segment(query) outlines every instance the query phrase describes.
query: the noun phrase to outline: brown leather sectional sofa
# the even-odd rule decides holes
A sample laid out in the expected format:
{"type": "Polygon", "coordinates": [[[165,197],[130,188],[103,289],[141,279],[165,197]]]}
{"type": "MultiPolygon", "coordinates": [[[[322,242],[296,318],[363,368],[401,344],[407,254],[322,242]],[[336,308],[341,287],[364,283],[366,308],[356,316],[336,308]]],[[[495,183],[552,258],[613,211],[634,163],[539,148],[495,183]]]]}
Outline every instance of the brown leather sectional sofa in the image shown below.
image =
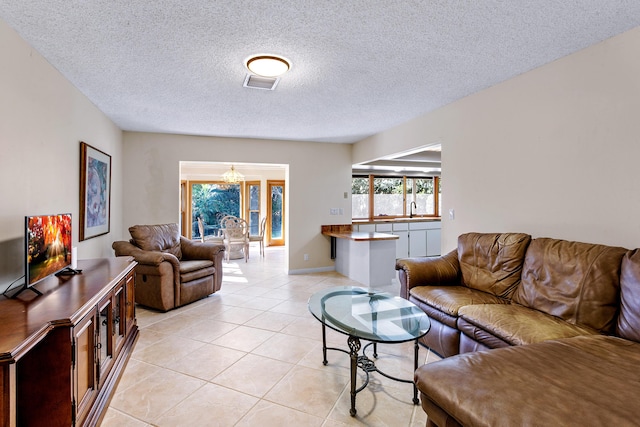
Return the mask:
{"type": "Polygon", "coordinates": [[[398,260],[396,267],[399,271],[402,295],[422,308],[431,317],[432,327],[423,342],[445,359],[419,367],[414,378],[421,393],[423,409],[428,413],[428,426],[617,425],[638,425],[640,412],[635,401],[640,391],[640,250],[629,251],[623,248],[545,238],[532,239],[529,235],[518,233],[487,234],[469,233],[459,237],[457,249],[442,257],[398,260]]]}

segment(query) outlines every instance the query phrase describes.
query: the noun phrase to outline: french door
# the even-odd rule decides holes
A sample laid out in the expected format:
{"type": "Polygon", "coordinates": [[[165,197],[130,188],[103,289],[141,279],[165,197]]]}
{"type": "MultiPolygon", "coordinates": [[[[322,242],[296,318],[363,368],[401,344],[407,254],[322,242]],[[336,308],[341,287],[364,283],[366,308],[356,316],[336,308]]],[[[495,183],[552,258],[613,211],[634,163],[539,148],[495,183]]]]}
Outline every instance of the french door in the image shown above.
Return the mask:
{"type": "Polygon", "coordinates": [[[283,181],[273,181],[269,180],[267,183],[267,203],[268,217],[266,230],[267,238],[266,246],[283,246],[285,241],[284,231],[285,217],[284,218],[285,182],[283,181]]]}

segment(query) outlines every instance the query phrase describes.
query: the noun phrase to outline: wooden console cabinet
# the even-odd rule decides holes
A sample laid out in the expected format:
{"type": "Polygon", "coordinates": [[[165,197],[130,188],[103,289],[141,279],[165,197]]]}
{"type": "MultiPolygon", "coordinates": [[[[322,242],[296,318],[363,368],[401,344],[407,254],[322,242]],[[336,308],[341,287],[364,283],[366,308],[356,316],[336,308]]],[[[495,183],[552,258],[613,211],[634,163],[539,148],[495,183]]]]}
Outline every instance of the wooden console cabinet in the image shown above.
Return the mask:
{"type": "Polygon", "coordinates": [[[14,299],[0,298],[0,388],[2,399],[0,403],[0,426],[94,426],[101,420],[130,355],[138,335],[135,315],[134,262],[129,256],[79,261],[78,268],[84,270],[79,275],[63,277],[50,277],[35,286],[43,295],[39,296],[27,289],[14,299]]]}

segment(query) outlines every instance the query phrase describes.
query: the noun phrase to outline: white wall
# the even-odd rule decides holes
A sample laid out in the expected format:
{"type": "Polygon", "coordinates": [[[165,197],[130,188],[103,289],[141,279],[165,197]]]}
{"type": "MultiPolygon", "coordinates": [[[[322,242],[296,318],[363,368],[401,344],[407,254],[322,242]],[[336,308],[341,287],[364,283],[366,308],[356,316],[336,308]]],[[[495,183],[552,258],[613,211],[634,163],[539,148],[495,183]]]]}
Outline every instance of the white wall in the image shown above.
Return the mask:
{"type": "Polygon", "coordinates": [[[313,143],[307,142],[225,138],[125,132],[124,137],[124,225],[122,238],[129,238],[126,230],[130,225],[179,222],[179,161],[197,161],[289,164],[289,173],[286,179],[285,209],[286,213],[285,236],[287,243],[289,272],[333,270],[334,264],[330,257],[329,239],[320,234],[321,225],[351,223],[350,198],[344,199],[342,194],[351,190],[351,146],[344,144],[313,143]],[[329,208],[344,208],[344,216],[329,216],[329,208]],[[305,253],[309,254],[309,261],[302,260],[305,253]]]}
{"type": "Polygon", "coordinates": [[[458,235],[465,232],[522,231],[537,237],[544,236],[634,248],[640,246],[640,118],[640,27],[468,97],[405,124],[362,141],[353,147],[354,163],[438,141],[442,141],[443,212],[443,251],[454,249],[458,235]],[[456,220],[450,221],[447,215],[449,208],[455,208],[456,220]]]}
{"type": "Polygon", "coordinates": [[[13,275],[22,273],[24,217],[30,215],[71,212],[73,216],[73,239],[80,259],[113,256],[111,245],[114,235],[120,235],[122,228],[122,191],[121,170],[122,132],[40,55],[18,36],[7,24],[0,20],[0,137],[0,245],[3,249],[0,258],[16,260],[10,264],[0,266],[0,286],[13,275]],[[79,217],[79,196],[80,140],[112,155],[111,233],[78,243],[79,217]]]}

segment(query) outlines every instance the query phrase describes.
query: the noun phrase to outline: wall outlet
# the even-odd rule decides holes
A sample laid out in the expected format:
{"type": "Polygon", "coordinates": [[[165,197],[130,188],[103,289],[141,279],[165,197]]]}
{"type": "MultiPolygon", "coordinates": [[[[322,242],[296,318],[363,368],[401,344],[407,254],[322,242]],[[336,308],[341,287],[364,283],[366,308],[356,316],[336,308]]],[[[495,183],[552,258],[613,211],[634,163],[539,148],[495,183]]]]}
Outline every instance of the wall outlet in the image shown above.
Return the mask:
{"type": "Polygon", "coordinates": [[[344,210],[343,208],[339,208],[339,215],[344,215],[344,210]]]}
{"type": "Polygon", "coordinates": [[[339,213],[339,208],[330,208],[330,215],[338,215],[339,213]]]}
{"type": "Polygon", "coordinates": [[[303,255],[304,261],[308,261],[309,259],[309,254],[305,254],[303,255]]]}

